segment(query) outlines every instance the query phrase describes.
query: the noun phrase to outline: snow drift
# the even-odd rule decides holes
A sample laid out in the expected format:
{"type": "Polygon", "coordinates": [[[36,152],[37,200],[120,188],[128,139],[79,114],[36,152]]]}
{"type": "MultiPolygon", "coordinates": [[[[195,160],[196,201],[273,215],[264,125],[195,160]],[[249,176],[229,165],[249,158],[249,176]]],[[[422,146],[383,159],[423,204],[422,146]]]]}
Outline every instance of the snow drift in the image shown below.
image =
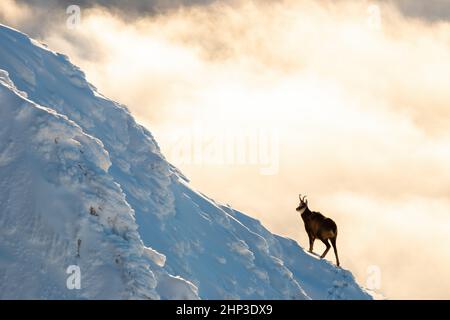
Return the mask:
{"type": "Polygon", "coordinates": [[[20,32],[0,25],[0,298],[91,299],[348,299],[371,299],[370,295],[356,283],[350,272],[340,269],[305,252],[295,241],[272,234],[257,221],[229,207],[221,205],[190,188],[187,179],[166,161],[150,132],[136,123],[127,108],[102,96],[86,79],[82,71],[70,63],[66,56],[53,52],[20,32]],[[79,266],[81,273],[81,290],[68,290],[66,286],[66,268],[71,265],[79,266]]]}

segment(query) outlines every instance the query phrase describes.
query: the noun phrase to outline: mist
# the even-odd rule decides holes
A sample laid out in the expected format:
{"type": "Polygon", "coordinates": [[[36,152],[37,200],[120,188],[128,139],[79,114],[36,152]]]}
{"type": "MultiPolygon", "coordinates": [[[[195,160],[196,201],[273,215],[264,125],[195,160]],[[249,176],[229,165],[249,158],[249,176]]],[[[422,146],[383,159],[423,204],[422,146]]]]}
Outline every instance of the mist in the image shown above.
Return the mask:
{"type": "MultiPolygon", "coordinates": [[[[258,2],[236,1],[175,2],[162,8],[152,1],[145,9],[117,4],[107,7],[101,2],[87,1],[81,4],[81,23],[70,29],[66,25],[67,14],[63,2],[55,1],[50,13],[40,1],[29,4],[7,0],[0,10],[0,21],[32,34],[52,49],[66,54],[86,72],[88,78],[103,94],[127,105],[138,120],[154,133],[166,157],[187,175],[194,186],[209,196],[258,218],[273,231],[296,239],[305,248],[307,240],[300,218],[295,211],[299,193],[308,195],[310,208],[333,218],[339,227],[338,247],[343,267],[352,270],[361,284],[366,286],[374,266],[381,271],[381,286],[373,289],[390,298],[429,299],[448,299],[450,256],[447,246],[450,221],[450,94],[448,88],[450,69],[450,41],[449,6],[439,1],[423,10],[419,1],[264,1],[258,2]],[[56,19],[44,19],[49,13],[56,19]]],[[[322,244],[317,243],[314,251],[322,253],[322,244]]]]}

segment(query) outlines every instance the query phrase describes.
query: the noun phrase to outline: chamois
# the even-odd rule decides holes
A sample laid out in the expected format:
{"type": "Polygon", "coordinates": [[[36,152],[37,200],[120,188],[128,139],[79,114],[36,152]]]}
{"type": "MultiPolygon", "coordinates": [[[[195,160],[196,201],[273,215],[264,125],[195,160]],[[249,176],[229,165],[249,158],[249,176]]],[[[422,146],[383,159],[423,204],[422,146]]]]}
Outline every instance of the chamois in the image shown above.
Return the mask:
{"type": "Polygon", "coordinates": [[[308,207],[308,201],[305,195],[302,199],[301,193],[299,196],[300,202],[299,206],[295,210],[300,213],[305,226],[306,231],[309,239],[309,252],[313,254],[313,248],[314,242],[316,238],[322,241],[326,246],[326,248],[320,258],[324,258],[328,252],[331,246],[330,247],[329,239],[333,247],[336,259],[336,265],[339,266],[340,265],[337,251],[336,243],[337,233],[337,226],[335,222],[331,219],[326,217],[319,212],[315,212],[311,211],[308,207]]]}

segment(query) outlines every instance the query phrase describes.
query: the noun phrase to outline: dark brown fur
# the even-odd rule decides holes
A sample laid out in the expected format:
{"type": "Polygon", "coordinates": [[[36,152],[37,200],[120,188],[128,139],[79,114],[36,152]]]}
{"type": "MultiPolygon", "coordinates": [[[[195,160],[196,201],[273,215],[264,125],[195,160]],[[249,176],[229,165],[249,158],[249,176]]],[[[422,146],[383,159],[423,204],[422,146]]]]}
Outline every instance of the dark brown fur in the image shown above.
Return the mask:
{"type": "Polygon", "coordinates": [[[336,265],[339,266],[340,265],[337,251],[336,243],[337,233],[337,226],[335,222],[331,219],[326,217],[319,212],[315,212],[311,211],[308,207],[308,201],[300,197],[300,203],[296,210],[296,211],[301,212],[301,216],[305,226],[305,229],[308,235],[309,239],[309,252],[313,253],[313,247],[315,239],[319,239],[325,244],[326,248],[320,258],[324,258],[332,245],[333,247],[336,259],[336,265]]]}

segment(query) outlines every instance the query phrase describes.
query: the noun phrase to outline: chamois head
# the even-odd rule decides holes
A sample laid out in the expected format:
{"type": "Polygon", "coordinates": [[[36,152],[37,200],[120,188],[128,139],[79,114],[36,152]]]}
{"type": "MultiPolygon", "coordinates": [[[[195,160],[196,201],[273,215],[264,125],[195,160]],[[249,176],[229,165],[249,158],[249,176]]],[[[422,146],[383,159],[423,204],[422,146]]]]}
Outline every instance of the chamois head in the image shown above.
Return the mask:
{"type": "Polygon", "coordinates": [[[297,206],[296,211],[301,212],[308,207],[308,200],[306,198],[306,194],[302,199],[302,195],[300,193],[299,198],[300,202],[298,208],[297,206]]]}

